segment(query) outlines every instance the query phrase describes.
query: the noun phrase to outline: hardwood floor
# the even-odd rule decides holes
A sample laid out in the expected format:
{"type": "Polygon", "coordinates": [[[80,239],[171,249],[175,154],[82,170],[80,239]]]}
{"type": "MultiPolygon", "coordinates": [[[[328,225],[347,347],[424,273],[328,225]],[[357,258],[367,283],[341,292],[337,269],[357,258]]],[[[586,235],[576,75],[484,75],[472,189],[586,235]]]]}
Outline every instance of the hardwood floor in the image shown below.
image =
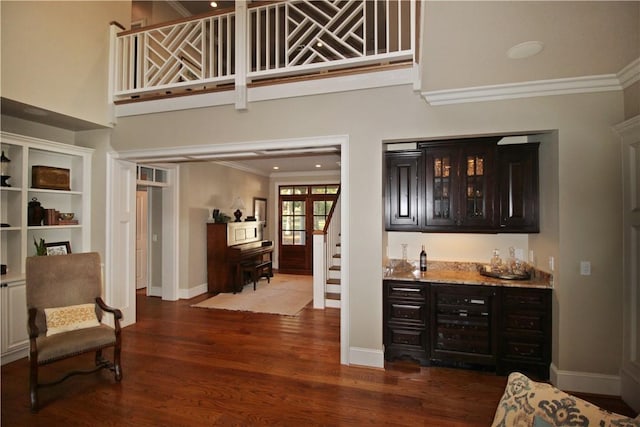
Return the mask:
{"type": "MultiPolygon", "coordinates": [[[[3,426],[55,425],[124,425],[147,426],[235,425],[244,426],[269,425],[301,425],[489,426],[507,379],[487,372],[432,367],[426,368],[410,363],[390,363],[384,370],[339,365],[339,310],[314,310],[309,306],[297,317],[193,308],[189,306],[208,297],[204,295],[188,301],[166,302],[156,298],[138,297],[138,323],[123,330],[123,381],[117,385],[109,372],[74,377],[57,386],[41,390],[40,397],[42,408],[38,414],[30,414],[28,402],[28,364],[25,358],[2,367],[1,420],[3,426]]],[[[51,365],[41,372],[42,380],[53,379],[71,366],[76,367],[78,360],[91,365],[91,356],[51,365]]]]}

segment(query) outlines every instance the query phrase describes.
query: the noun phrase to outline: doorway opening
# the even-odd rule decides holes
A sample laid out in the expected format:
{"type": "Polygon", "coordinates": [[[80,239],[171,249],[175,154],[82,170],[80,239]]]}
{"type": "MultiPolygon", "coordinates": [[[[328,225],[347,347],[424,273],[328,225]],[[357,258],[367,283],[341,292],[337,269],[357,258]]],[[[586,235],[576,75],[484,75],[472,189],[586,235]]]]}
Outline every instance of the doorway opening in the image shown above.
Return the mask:
{"type": "MultiPolygon", "coordinates": [[[[122,202],[113,204],[108,213],[110,229],[118,233],[116,238],[109,238],[107,244],[110,263],[121,267],[109,270],[110,295],[128,295],[135,296],[135,257],[133,253],[135,245],[135,229],[130,222],[123,222],[131,206],[135,214],[135,180],[123,179],[120,170],[127,170],[130,177],[135,170],[135,164],[151,164],[166,165],[169,171],[166,188],[162,190],[162,253],[161,258],[162,298],[166,300],[176,300],[181,297],[187,297],[188,290],[179,288],[180,268],[179,261],[183,259],[180,255],[179,239],[180,229],[180,208],[179,197],[180,185],[177,172],[181,163],[197,161],[217,161],[226,162],[246,158],[251,154],[258,158],[303,156],[311,152],[341,152],[340,179],[342,186],[341,239],[343,266],[341,271],[343,292],[341,316],[341,363],[349,364],[349,339],[348,268],[348,231],[345,227],[349,213],[348,204],[349,199],[348,184],[348,136],[313,137],[291,140],[280,140],[222,144],[192,147],[177,147],[169,149],[135,150],[118,152],[118,159],[112,159],[109,171],[110,186],[108,190],[110,199],[115,200],[122,199],[122,202]],[[126,256],[120,249],[130,243],[131,247],[130,256],[126,256]],[[124,190],[133,192],[130,198],[120,196],[124,190]]],[[[128,317],[135,323],[135,313],[128,317]]],[[[136,216],[131,214],[133,222],[136,216]]],[[[276,194],[271,194],[277,200],[276,194]]],[[[274,178],[273,182],[281,178],[274,178]]]]}
{"type": "Polygon", "coordinates": [[[318,184],[316,185],[293,185],[279,186],[279,251],[278,270],[284,273],[309,275],[313,274],[313,243],[312,236],[314,232],[323,230],[332,207],[338,198],[339,184],[318,184]]]}

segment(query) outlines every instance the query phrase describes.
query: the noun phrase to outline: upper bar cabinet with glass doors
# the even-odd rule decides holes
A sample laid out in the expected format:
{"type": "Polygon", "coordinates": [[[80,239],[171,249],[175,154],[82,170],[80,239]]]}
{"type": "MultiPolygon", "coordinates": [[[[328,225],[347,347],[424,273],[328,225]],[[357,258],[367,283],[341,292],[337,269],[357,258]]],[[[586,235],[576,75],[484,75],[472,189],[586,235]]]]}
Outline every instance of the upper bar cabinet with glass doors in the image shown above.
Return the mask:
{"type": "Polygon", "coordinates": [[[419,147],[425,149],[426,154],[425,159],[425,224],[423,228],[428,231],[446,231],[453,228],[457,231],[475,231],[491,229],[494,225],[494,202],[495,170],[494,163],[497,138],[485,139],[462,140],[455,143],[437,144],[420,143],[419,147]]]}
{"type": "Polygon", "coordinates": [[[384,156],[385,164],[385,226],[388,231],[511,233],[539,232],[538,159],[538,143],[527,143],[503,145],[497,144],[502,137],[482,137],[465,139],[416,142],[413,149],[386,151],[384,156]]]}

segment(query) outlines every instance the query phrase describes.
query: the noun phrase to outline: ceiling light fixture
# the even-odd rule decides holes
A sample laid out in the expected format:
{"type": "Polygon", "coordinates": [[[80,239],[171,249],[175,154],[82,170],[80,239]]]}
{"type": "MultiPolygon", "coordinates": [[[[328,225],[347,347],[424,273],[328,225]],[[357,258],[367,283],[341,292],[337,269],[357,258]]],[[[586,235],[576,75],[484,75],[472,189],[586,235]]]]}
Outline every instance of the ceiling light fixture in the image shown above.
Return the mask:
{"type": "Polygon", "coordinates": [[[315,166],[316,168],[320,168],[323,167],[319,164],[316,164],[315,166]]]}
{"type": "Polygon", "coordinates": [[[279,170],[279,166],[273,166],[274,171],[275,170],[279,170]]]}
{"type": "Polygon", "coordinates": [[[212,8],[216,8],[218,6],[217,2],[213,1],[211,3],[210,1],[210,5],[212,8]]]}
{"type": "Polygon", "coordinates": [[[512,46],[507,52],[507,57],[511,59],[522,59],[531,57],[538,54],[543,50],[544,46],[543,42],[537,41],[528,41],[512,46]]]}

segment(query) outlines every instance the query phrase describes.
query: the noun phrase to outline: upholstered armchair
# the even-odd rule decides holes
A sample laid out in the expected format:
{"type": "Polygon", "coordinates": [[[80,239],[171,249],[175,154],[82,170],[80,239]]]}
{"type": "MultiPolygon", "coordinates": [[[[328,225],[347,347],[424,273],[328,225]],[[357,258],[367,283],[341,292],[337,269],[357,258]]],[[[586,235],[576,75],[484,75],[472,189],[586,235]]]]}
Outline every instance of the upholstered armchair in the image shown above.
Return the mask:
{"type": "Polygon", "coordinates": [[[29,379],[31,411],[36,413],[39,409],[38,394],[39,388],[58,384],[75,374],[88,374],[103,369],[114,371],[115,381],[119,382],[123,376],[120,363],[121,341],[120,320],[122,316],[120,310],[108,307],[101,298],[102,284],[100,257],[98,253],[79,253],[64,255],[28,257],[26,261],[26,297],[28,313],[28,328],[30,343],[30,370],[29,379]],[[41,366],[88,352],[95,352],[95,366],[90,369],[72,371],[56,381],[42,384],[38,382],[38,370],[41,366]],[[113,363],[103,358],[102,350],[113,346],[113,363]],[[102,323],[104,313],[112,313],[114,328],[102,323]]]}

